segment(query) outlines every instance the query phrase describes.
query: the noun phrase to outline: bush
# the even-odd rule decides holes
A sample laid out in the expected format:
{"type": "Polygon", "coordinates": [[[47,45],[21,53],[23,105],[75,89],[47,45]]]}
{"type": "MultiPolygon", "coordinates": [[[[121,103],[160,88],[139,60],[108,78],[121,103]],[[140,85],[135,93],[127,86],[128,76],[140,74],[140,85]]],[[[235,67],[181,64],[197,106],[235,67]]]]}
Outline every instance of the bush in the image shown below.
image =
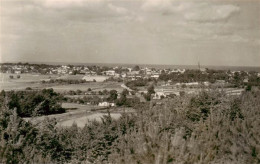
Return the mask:
{"type": "MultiPolygon", "coordinates": [[[[10,109],[16,109],[19,116],[24,117],[31,117],[36,111],[37,115],[46,115],[60,113],[64,113],[65,111],[66,110],[61,107],[61,101],[63,98],[61,95],[53,91],[53,89],[44,89],[41,91],[29,91],[31,92],[25,91],[16,91],[6,92],[5,97],[10,100],[9,101],[8,106],[10,109]]],[[[4,98],[1,98],[2,102],[0,103],[3,103],[4,98]]],[[[28,91],[31,88],[27,88],[28,91]]]]}
{"type": "Polygon", "coordinates": [[[32,88],[30,87],[28,87],[24,90],[32,90],[32,88]]]}
{"type": "MultiPolygon", "coordinates": [[[[187,95],[183,97],[176,96],[174,99],[163,99],[161,105],[156,105],[156,103],[139,103],[135,108],[137,113],[131,114],[123,113],[121,118],[117,120],[113,120],[110,115],[102,117],[101,122],[94,121],[90,122],[83,128],[78,128],[75,124],[71,127],[63,128],[56,127],[57,121],[48,119],[41,122],[39,126],[24,122],[16,113],[14,109],[9,109],[5,102],[1,103],[0,118],[0,162],[5,163],[116,163],[227,163],[259,163],[260,159],[259,134],[260,115],[259,111],[260,101],[260,92],[256,91],[246,92],[239,96],[232,97],[215,91],[203,92],[196,96],[187,95]]],[[[1,95],[10,94],[1,92],[1,95]]]]}

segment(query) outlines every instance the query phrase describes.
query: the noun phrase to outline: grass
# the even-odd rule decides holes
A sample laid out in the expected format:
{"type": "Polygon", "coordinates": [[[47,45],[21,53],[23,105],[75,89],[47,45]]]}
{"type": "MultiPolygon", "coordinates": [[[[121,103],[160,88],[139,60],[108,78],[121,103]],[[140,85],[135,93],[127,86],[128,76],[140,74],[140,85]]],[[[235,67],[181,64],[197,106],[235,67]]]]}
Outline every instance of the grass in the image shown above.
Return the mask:
{"type": "Polygon", "coordinates": [[[103,91],[104,89],[109,90],[118,90],[116,91],[120,92],[124,89],[121,87],[121,83],[115,82],[101,82],[103,83],[97,82],[90,82],[88,83],[83,84],[79,84],[61,85],[57,85],[51,86],[48,88],[52,88],[57,92],[63,92],[73,90],[78,90],[87,91],[89,87],[90,88],[94,91],[103,91]]]}
{"type": "MultiPolygon", "coordinates": [[[[76,123],[78,127],[84,127],[86,123],[93,120],[100,121],[102,116],[107,115],[107,112],[97,111],[93,111],[93,109],[102,109],[105,107],[101,107],[89,105],[84,105],[73,103],[62,103],[62,107],[68,110],[66,111],[68,112],[61,114],[56,114],[47,116],[43,116],[32,118],[24,118],[24,120],[33,122],[35,123],[43,121],[46,117],[51,118],[56,118],[57,122],[58,122],[57,126],[71,127],[74,122],[76,123]]],[[[121,114],[123,110],[122,108],[114,109],[113,110],[114,112],[110,114],[112,118],[116,119],[120,118],[121,114]]],[[[134,112],[133,109],[128,108],[124,111],[127,112],[134,112]]]]}
{"type": "Polygon", "coordinates": [[[17,78],[17,74],[6,74],[0,73],[0,89],[8,91],[9,90],[22,90],[28,88],[26,87],[30,87],[36,89],[41,89],[45,87],[45,85],[42,85],[41,82],[43,80],[53,79],[58,78],[58,75],[48,75],[30,74],[20,74],[20,78],[17,78]],[[10,75],[13,75],[14,78],[12,79],[9,78],[10,75]]]}
{"type": "Polygon", "coordinates": [[[113,82],[91,82],[83,84],[70,84],[66,85],[50,84],[43,84],[40,82],[44,80],[57,79],[70,79],[68,80],[74,79],[78,80],[83,79],[84,75],[50,75],[30,74],[19,74],[21,78],[17,78],[17,74],[10,74],[0,73],[0,89],[8,91],[9,90],[23,90],[27,88],[28,87],[35,89],[53,88],[54,90],[58,92],[62,92],[72,90],[84,90],[84,91],[90,88],[95,91],[101,91],[105,89],[110,90],[114,89],[120,92],[123,90],[120,85],[121,85],[121,83],[113,82]],[[14,79],[10,79],[9,76],[13,75],[14,79]]]}
{"type": "Polygon", "coordinates": [[[88,105],[79,104],[75,103],[62,103],[62,107],[66,109],[74,109],[85,110],[89,110],[89,111],[94,108],[96,108],[96,106],[88,105]]]}
{"type": "MultiPolygon", "coordinates": [[[[101,113],[96,113],[92,114],[87,114],[84,116],[75,118],[71,118],[64,121],[58,122],[58,126],[61,126],[68,127],[72,126],[73,123],[76,123],[78,127],[79,127],[83,128],[85,125],[86,124],[90,121],[95,121],[93,120],[100,121],[101,121],[101,119],[104,115],[108,115],[109,114],[101,113]]],[[[120,113],[110,113],[111,117],[115,119],[119,119],[121,115],[120,113]]]]}

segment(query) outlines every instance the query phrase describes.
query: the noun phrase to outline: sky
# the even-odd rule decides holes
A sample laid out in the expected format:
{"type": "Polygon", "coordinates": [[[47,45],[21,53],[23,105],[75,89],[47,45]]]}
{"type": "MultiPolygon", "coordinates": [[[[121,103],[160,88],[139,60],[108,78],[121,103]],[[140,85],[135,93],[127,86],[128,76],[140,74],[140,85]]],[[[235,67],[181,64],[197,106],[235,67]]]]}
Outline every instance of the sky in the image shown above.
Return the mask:
{"type": "Polygon", "coordinates": [[[0,0],[0,21],[1,25],[0,40],[0,62],[55,62],[78,63],[113,63],[146,64],[189,65],[196,65],[199,61],[201,65],[230,66],[260,66],[260,0],[254,0],[135,0],[0,0]]]}

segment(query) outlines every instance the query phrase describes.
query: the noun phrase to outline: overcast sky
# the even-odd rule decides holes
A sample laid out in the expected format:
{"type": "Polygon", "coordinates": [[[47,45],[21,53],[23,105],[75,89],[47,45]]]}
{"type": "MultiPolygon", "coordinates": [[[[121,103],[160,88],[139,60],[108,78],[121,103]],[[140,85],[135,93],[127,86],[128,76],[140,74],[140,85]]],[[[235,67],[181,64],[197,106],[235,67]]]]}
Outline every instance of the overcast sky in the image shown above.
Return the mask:
{"type": "Polygon", "coordinates": [[[24,61],[22,62],[54,62],[109,63],[154,64],[187,65],[196,65],[199,60],[202,65],[253,66],[260,66],[260,1],[218,0],[205,0],[203,1],[193,0],[116,0],[118,1],[109,0],[1,0],[1,34],[0,32],[1,41],[0,62],[24,61]]]}

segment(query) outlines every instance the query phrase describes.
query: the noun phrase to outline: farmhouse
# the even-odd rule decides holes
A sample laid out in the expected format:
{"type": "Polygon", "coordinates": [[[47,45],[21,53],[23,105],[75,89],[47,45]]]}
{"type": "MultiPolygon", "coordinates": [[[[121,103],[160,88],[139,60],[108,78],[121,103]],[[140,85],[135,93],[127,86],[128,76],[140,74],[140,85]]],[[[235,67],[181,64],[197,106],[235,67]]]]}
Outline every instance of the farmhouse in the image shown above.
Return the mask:
{"type": "Polygon", "coordinates": [[[17,74],[21,74],[21,70],[15,70],[14,73],[17,74]]]}
{"type": "Polygon", "coordinates": [[[243,83],[248,83],[249,81],[248,77],[246,77],[243,81],[243,83]]]}
{"type": "Polygon", "coordinates": [[[98,105],[98,106],[105,107],[114,107],[115,105],[115,103],[104,102],[100,102],[98,105]]]}
{"type": "Polygon", "coordinates": [[[146,67],[145,72],[147,75],[151,75],[152,74],[152,70],[148,68],[147,69],[146,67]]]}
{"type": "Polygon", "coordinates": [[[154,74],[150,76],[152,77],[151,78],[159,79],[157,78],[159,78],[159,74],[154,74]]]}
{"type": "Polygon", "coordinates": [[[105,74],[109,76],[115,76],[115,71],[113,70],[108,70],[110,71],[105,71],[105,74]]]}

